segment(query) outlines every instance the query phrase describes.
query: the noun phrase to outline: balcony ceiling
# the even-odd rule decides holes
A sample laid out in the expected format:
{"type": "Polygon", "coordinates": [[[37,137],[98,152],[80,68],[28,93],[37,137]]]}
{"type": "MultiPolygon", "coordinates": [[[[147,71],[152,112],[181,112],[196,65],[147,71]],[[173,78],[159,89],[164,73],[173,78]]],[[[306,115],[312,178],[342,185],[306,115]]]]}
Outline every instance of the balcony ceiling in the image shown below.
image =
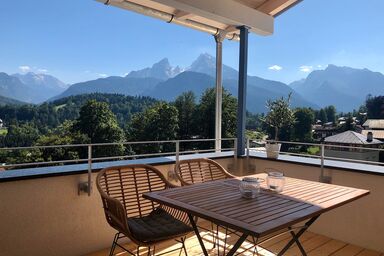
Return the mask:
{"type": "Polygon", "coordinates": [[[146,15],[161,19],[165,21],[175,23],[213,34],[215,34],[219,31],[226,31],[228,39],[238,39],[239,30],[236,27],[244,25],[248,27],[251,32],[261,35],[269,35],[273,34],[274,18],[302,0],[97,0],[97,1],[146,15]]]}

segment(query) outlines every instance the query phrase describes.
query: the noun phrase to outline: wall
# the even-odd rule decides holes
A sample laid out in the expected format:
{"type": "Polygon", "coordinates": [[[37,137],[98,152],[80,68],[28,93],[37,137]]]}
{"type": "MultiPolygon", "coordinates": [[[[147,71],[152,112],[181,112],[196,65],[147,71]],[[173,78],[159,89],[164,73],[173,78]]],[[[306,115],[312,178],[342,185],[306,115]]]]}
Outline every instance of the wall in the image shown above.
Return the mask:
{"type": "MultiPolygon", "coordinates": [[[[87,175],[71,175],[65,176],[25,180],[0,183],[0,256],[45,255],[65,256],[81,255],[109,247],[115,231],[106,223],[99,196],[95,187],[91,196],[77,194],[77,184],[81,181],[86,181],[87,175]]],[[[384,195],[384,176],[371,175],[332,169],[325,169],[326,174],[332,177],[332,183],[372,190],[370,195],[322,215],[311,229],[315,232],[337,239],[364,247],[384,252],[384,218],[382,218],[384,210],[384,201],[382,195],[384,195]]],[[[239,159],[236,163],[230,158],[217,160],[225,167],[236,174],[244,175],[263,171],[267,168],[272,168],[284,171],[287,176],[311,180],[318,180],[320,173],[320,168],[277,161],[264,160],[259,158],[239,159]]],[[[162,165],[157,166],[164,174],[173,169],[174,165],[162,165]]]]}
{"type": "MultiPolygon", "coordinates": [[[[330,176],[333,184],[353,187],[370,190],[371,194],[341,207],[324,214],[319,218],[311,228],[312,231],[335,239],[361,246],[362,247],[384,252],[384,220],[383,216],[384,210],[384,176],[375,175],[337,169],[330,169],[325,168],[325,175],[330,176]]],[[[284,172],[286,176],[303,179],[318,181],[320,174],[320,167],[302,165],[280,161],[267,160],[258,158],[250,158],[250,164],[255,168],[257,173],[264,172],[266,168],[273,168],[284,172]]]]}
{"type": "MultiPolygon", "coordinates": [[[[61,256],[82,255],[100,250],[110,246],[115,232],[107,223],[105,219],[101,201],[95,185],[93,185],[94,190],[90,197],[86,195],[78,195],[77,186],[79,182],[87,180],[87,175],[83,174],[15,181],[0,183],[0,256],[42,256],[61,256]]],[[[227,168],[233,166],[233,158],[217,160],[227,168]]],[[[175,165],[161,165],[157,167],[165,174],[173,169],[175,165]]],[[[97,174],[93,174],[94,183],[97,174]]]]}

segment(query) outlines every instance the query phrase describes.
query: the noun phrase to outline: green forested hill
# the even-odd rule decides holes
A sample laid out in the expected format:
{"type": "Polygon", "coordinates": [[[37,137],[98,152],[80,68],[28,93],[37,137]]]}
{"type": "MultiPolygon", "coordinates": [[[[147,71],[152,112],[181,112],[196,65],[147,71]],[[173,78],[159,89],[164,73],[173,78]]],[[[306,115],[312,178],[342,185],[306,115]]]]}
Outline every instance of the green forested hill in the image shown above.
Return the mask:
{"type": "Polygon", "coordinates": [[[0,106],[0,117],[4,122],[6,126],[19,123],[30,122],[36,125],[41,130],[52,128],[60,124],[66,120],[75,120],[79,115],[79,110],[88,100],[93,99],[102,102],[107,102],[113,112],[117,117],[120,126],[124,127],[133,114],[142,111],[147,107],[152,105],[158,100],[148,97],[139,97],[127,96],[116,94],[104,94],[97,93],[93,94],[86,94],[67,97],[51,102],[38,105],[25,104],[23,105],[8,105],[0,106]]]}

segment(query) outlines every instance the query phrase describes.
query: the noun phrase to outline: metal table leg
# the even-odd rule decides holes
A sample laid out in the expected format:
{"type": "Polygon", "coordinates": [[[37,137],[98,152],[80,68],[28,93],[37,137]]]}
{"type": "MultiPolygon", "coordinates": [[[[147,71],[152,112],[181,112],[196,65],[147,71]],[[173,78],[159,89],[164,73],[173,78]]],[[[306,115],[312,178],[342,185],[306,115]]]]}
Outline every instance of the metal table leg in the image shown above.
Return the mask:
{"type": "MultiPolygon", "coordinates": [[[[190,214],[188,214],[188,217],[193,228],[197,238],[199,242],[202,249],[203,253],[205,256],[209,256],[204,244],[204,243],[201,237],[197,226],[194,217],[190,214]]],[[[230,251],[225,255],[229,256],[233,256],[248,236],[248,234],[243,234],[237,241],[233,246],[230,251]]],[[[225,244],[224,247],[226,246],[225,244]]]]}
{"type": "Polygon", "coordinates": [[[296,233],[292,231],[290,231],[292,238],[287,244],[278,254],[278,256],[282,256],[292,245],[295,241],[300,250],[303,256],[305,256],[307,255],[299,240],[300,237],[309,227],[311,225],[315,222],[320,215],[319,215],[312,218],[307,222],[305,224],[303,228],[302,228],[296,233]]]}
{"type": "Polygon", "coordinates": [[[209,256],[205,247],[205,246],[201,237],[195,221],[193,216],[192,215],[188,213],[188,217],[191,224],[197,237],[203,252],[205,256],[209,256]]]}
{"type": "Polygon", "coordinates": [[[231,256],[234,255],[239,248],[246,239],[248,236],[248,234],[243,234],[237,241],[228,253],[227,256],[231,256]]]}

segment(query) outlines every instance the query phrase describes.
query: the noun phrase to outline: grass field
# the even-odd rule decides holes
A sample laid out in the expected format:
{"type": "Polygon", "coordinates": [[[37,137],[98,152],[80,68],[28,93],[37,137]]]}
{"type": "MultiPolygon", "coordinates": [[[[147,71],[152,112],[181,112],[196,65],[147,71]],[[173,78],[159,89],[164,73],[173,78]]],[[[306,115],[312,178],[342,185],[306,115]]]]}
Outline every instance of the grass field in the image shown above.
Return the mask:
{"type": "Polygon", "coordinates": [[[308,153],[312,155],[318,155],[320,151],[320,147],[316,146],[311,146],[313,147],[309,147],[307,150],[308,153]]]}

